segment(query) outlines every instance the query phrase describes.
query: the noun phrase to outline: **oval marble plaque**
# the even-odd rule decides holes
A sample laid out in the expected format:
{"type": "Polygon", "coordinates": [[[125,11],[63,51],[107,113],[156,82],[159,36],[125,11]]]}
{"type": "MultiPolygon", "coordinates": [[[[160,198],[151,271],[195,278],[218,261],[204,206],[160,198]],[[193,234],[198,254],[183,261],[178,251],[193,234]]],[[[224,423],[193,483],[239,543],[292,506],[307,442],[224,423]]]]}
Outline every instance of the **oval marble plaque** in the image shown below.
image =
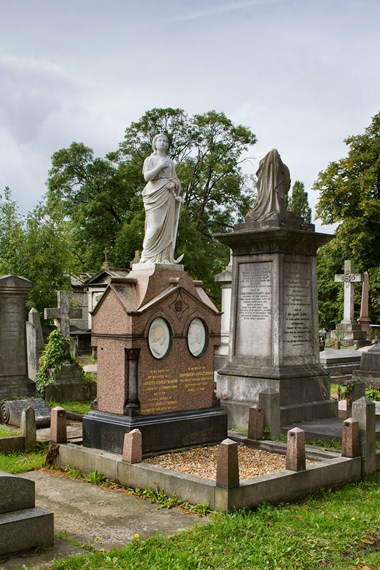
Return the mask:
{"type": "Polygon", "coordinates": [[[167,323],[164,319],[160,318],[155,318],[150,326],[148,336],[148,345],[151,353],[153,357],[157,359],[161,359],[168,353],[170,346],[171,336],[169,327],[167,323]]]}
{"type": "Polygon", "coordinates": [[[196,357],[200,356],[204,351],[206,347],[208,336],[206,327],[203,321],[198,318],[194,318],[191,322],[188,329],[187,338],[187,342],[188,348],[191,354],[196,357]]]}

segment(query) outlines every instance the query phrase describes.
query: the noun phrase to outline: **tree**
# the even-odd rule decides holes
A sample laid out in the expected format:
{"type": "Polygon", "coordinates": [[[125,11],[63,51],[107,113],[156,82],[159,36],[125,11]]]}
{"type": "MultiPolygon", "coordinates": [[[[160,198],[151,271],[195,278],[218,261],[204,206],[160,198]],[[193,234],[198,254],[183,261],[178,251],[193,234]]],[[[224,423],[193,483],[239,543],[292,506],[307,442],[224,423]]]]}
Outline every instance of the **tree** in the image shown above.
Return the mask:
{"type": "MultiPolygon", "coordinates": [[[[345,141],[349,148],[347,156],[337,161],[330,163],[324,171],[320,172],[313,188],[320,193],[316,209],[317,216],[326,224],[339,223],[334,239],[319,252],[320,268],[329,266],[331,270],[330,280],[336,272],[342,273],[345,258],[355,260],[358,272],[368,270],[370,278],[371,316],[373,321],[380,321],[380,308],[378,300],[380,295],[380,250],[379,246],[380,240],[380,113],[377,113],[363,135],[350,136],[345,141]]],[[[333,302],[330,291],[328,295],[325,290],[326,296],[321,298],[323,303],[333,302]]],[[[319,290],[323,293],[323,283],[319,290]]]]}
{"type": "Polygon", "coordinates": [[[35,307],[42,313],[44,307],[50,306],[56,302],[56,290],[70,288],[70,274],[76,271],[73,255],[73,248],[69,224],[56,216],[53,220],[48,214],[46,209],[40,204],[30,213],[25,217],[20,214],[17,203],[12,199],[11,189],[6,188],[0,203],[0,273],[23,276],[32,281],[33,287],[27,301],[27,308],[35,307]]]}
{"type": "Polygon", "coordinates": [[[256,140],[255,135],[247,128],[240,125],[236,126],[223,114],[214,111],[189,117],[182,109],[169,109],[149,110],[142,118],[128,127],[118,150],[107,154],[105,158],[94,158],[93,150],[81,143],[74,143],[68,148],[54,153],[49,174],[47,201],[50,209],[68,217],[72,223],[76,253],[84,270],[96,270],[100,267],[105,246],[110,250],[110,259],[113,266],[128,267],[137,249],[141,250],[144,232],[144,212],[141,193],[144,186],[142,174],[143,161],[152,152],[151,143],[155,134],[163,132],[170,140],[170,154],[177,164],[177,173],[181,181],[184,201],[181,211],[177,243],[177,253],[185,253],[184,263],[189,274],[204,280],[209,292],[217,291],[213,277],[223,269],[229,258],[228,249],[216,240],[215,234],[227,231],[248,212],[251,200],[247,187],[247,180],[242,170],[243,155],[256,140]]]}
{"type": "Polygon", "coordinates": [[[308,195],[305,189],[304,183],[298,180],[294,184],[292,188],[292,192],[288,208],[289,210],[302,217],[306,223],[311,223],[311,209],[308,202],[308,195]]]}

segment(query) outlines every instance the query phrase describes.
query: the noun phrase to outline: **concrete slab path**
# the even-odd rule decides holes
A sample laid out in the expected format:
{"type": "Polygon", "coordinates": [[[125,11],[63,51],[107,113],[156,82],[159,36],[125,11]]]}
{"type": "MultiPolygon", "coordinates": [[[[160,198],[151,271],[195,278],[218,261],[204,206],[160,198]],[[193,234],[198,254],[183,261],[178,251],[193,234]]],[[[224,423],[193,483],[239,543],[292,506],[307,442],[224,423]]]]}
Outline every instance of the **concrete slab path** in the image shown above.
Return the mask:
{"type": "Polygon", "coordinates": [[[83,481],[54,476],[44,471],[33,471],[19,476],[35,481],[36,487],[36,505],[54,513],[56,542],[53,547],[42,553],[13,556],[7,560],[0,560],[0,570],[11,570],[41,568],[48,568],[55,560],[86,552],[86,545],[99,550],[108,550],[114,547],[121,547],[136,539],[133,535],[138,534],[141,540],[155,533],[170,535],[199,523],[204,524],[208,519],[184,513],[178,509],[162,509],[146,500],[96,486],[83,481]]]}

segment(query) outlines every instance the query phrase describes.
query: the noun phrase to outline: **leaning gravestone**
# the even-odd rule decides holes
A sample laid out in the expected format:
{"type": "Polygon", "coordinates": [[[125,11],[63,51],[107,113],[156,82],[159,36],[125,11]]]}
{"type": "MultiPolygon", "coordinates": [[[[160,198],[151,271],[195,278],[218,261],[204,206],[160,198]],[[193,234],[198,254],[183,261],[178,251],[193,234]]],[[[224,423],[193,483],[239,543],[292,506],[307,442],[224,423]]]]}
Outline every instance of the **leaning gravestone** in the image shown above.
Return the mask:
{"type": "Polygon", "coordinates": [[[29,480],[13,476],[0,470],[0,555],[5,555],[33,548],[44,546],[50,546],[54,544],[54,521],[53,514],[35,506],[35,483],[29,480]]]}
{"type": "Polygon", "coordinates": [[[25,303],[26,297],[32,287],[32,283],[25,278],[12,275],[0,276],[0,399],[35,395],[35,386],[28,376],[26,338],[25,303]]]}
{"type": "Polygon", "coordinates": [[[179,263],[183,256],[175,260],[174,253],[179,216],[181,183],[176,176],[174,164],[166,154],[168,142],[165,136],[157,135],[153,140],[154,152],[144,162],[144,175],[147,183],[142,193],[146,216],[146,229],[140,263],[134,265],[126,278],[114,278],[94,310],[92,317],[92,343],[97,349],[98,360],[97,379],[98,387],[96,405],[83,419],[83,445],[122,453],[125,434],[137,428],[142,434],[142,449],[144,453],[220,441],[227,436],[227,416],[214,396],[214,376],[213,361],[214,349],[220,342],[220,314],[206,293],[201,282],[190,278],[179,263]]]}
{"type": "Polygon", "coordinates": [[[229,411],[230,424],[240,427],[247,425],[249,408],[259,402],[260,393],[279,393],[278,416],[282,427],[300,421],[337,415],[337,403],[331,400],[328,374],[321,366],[319,360],[319,340],[317,294],[316,254],[318,248],[330,240],[332,236],[316,233],[313,226],[286,209],[286,196],[290,186],[289,170],[283,163],[277,151],[273,149],[260,163],[258,173],[258,197],[252,211],[248,214],[245,223],[237,225],[232,233],[219,235],[218,239],[230,247],[233,253],[230,350],[227,364],[218,372],[217,395],[223,397],[222,406],[229,411]]]}

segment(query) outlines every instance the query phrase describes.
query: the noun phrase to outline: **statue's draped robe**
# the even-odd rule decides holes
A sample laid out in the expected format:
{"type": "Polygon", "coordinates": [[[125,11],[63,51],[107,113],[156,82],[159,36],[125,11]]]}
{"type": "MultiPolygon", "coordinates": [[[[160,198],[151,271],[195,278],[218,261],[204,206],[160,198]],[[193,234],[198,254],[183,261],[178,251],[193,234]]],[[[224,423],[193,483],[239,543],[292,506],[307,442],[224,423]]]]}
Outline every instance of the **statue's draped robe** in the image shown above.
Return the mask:
{"type": "Polygon", "coordinates": [[[283,163],[277,150],[273,149],[260,161],[257,173],[257,199],[253,208],[247,218],[251,220],[260,221],[268,220],[276,216],[283,218],[286,212],[286,196],[290,187],[290,175],[288,167],[283,163]]]}
{"type": "MultiPolygon", "coordinates": [[[[174,163],[169,159],[166,160],[170,160],[170,165],[162,169],[157,176],[147,183],[142,193],[145,210],[145,232],[141,262],[166,263],[175,263],[174,255],[180,203],[176,200],[175,195],[179,196],[180,190],[180,182],[176,174],[174,163]],[[169,182],[173,182],[173,188],[167,188],[169,182]]],[[[143,174],[148,171],[156,167],[158,163],[155,159],[153,154],[145,159],[143,169],[143,174]]]]}

